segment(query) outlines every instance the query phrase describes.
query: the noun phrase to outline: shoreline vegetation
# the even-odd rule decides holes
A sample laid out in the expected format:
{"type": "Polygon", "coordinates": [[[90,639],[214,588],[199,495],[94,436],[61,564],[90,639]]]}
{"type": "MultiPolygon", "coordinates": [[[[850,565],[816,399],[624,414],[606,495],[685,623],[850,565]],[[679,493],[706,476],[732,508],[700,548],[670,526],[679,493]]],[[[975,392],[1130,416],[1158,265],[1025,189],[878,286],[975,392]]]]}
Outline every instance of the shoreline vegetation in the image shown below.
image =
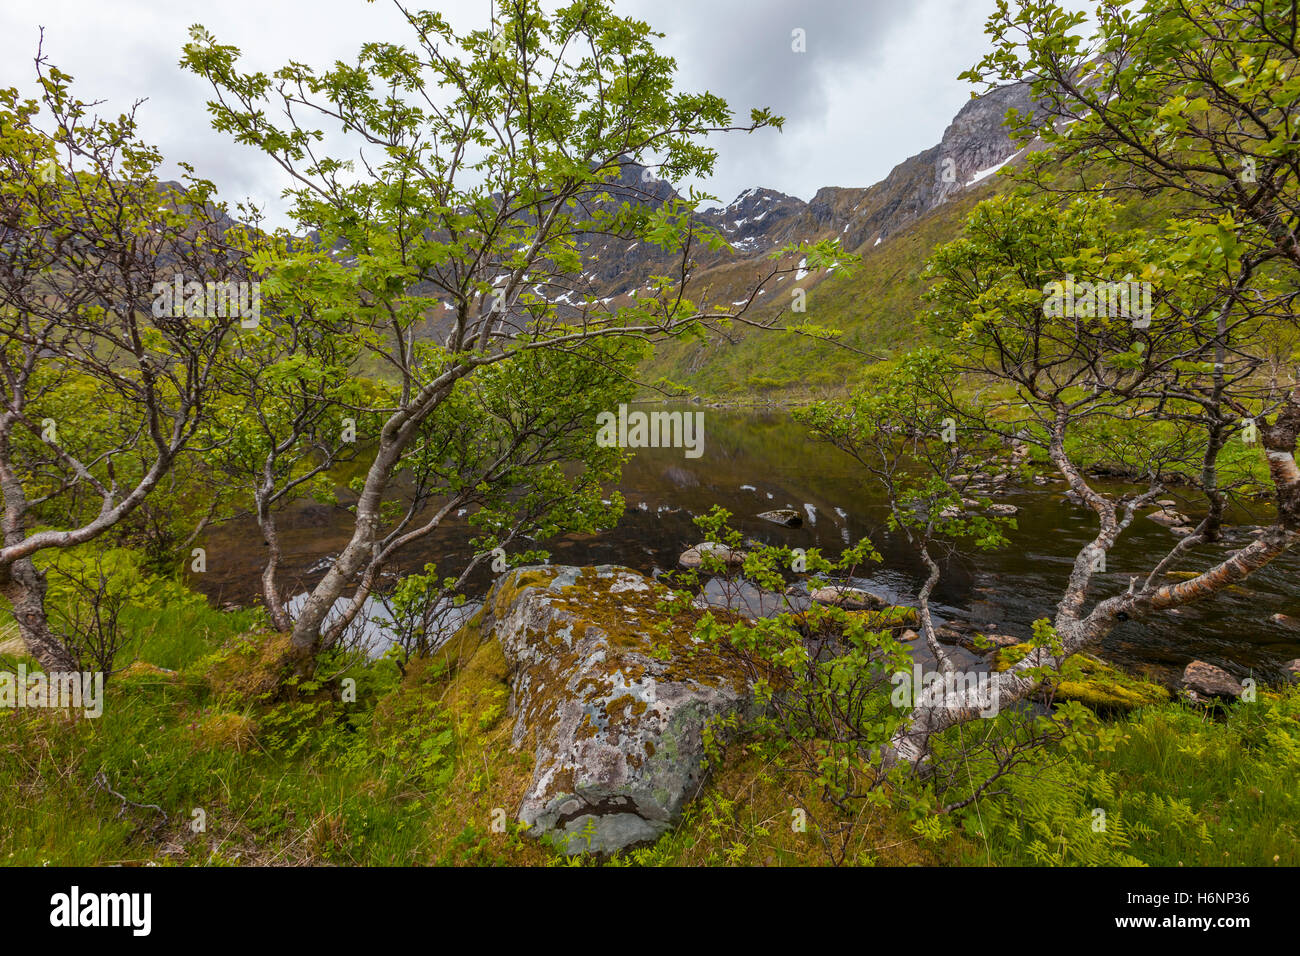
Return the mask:
{"type": "MultiPolygon", "coordinates": [[[[494,641],[454,640],[430,659],[371,661],[341,653],[322,660],[314,680],[284,686],[274,672],[281,643],[260,609],[219,612],[175,582],[158,582],[159,593],[128,615],[128,664],[112,676],[99,721],[57,711],[0,710],[0,786],[18,796],[0,812],[0,859],[15,865],[357,865],[977,865],[1112,864],[1139,865],[1300,865],[1299,803],[1288,782],[1300,771],[1300,687],[1261,687],[1256,701],[1205,705],[1098,662],[1058,684],[1060,700],[1081,701],[1097,715],[1104,732],[1068,747],[1045,746],[1011,794],[938,816],[916,809],[917,794],[847,814],[810,784],[817,771],[806,755],[747,731],[709,756],[709,779],[674,827],[654,844],[607,856],[571,857],[528,836],[513,814],[534,767],[527,751],[511,751],[506,666],[494,641]],[[1107,831],[1093,829],[1100,805],[1111,807],[1107,831]],[[346,701],[339,675],[351,676],[358,690],[346,701]]],[[[713,404],[700,399],[688,408],[796,410],[807,405],[750,398],[713,404]]],[[[0,645],[0,670],[36,666],[9,642],[0,645]]],[[[992,662],[995,671],[1022,657],[1027,646],[1002,650],[992,662]]]]}
{"type": "Polygon", "coordinates": [[[103,718],[27,710],[0,712],[0,786],[9,795],[0,807],[0,861],[13,865],[574,865],[821,865],[836,861],[860,865],[1300,865],[1300,796],[1292,785],[1300,772],[1300,688],[1261,688],[1256,702],[1211,708],[1173,699],[1111,714],[1090,746],[1044,749],[1009,797],[986,798],[961,811],[936,817],[885,802],[855,809],[853,839],[841,849],[837,832],[848,817],[821,799],[800,757],[758,737],[743,735],[721,749],[709,780],[677,826],[653,845],[602,859],[565,856],[527,836],[510,814],[533,772],[529,754],[510,751],[507,668],[495,641],[461,640],[400,672],[393,660],[334,659],[320,670],[333,676],[295,686],[281,700],[268,693],[271,635],[257,625],[257,612],[222,613],[195,602],[142,615],[135,661],[110,681],[103,718]],[[356,702],[344,702],[338,675],[351,675],[357,686],[356,702]],[[1106,807],[1107,827],[1097,830],[1098,807],[1106,807]]]}

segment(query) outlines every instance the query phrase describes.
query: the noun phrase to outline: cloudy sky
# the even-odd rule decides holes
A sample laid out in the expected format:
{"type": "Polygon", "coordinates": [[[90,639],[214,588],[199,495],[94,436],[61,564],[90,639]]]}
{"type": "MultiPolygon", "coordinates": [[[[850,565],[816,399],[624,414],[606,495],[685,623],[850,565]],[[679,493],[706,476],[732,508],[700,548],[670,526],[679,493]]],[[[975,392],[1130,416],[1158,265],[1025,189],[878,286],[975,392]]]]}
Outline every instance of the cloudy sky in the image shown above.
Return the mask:
{"type": "MultiPolygon", "coordinates": [[[[727,202],[749,186],[767,186],[807,199],[823,185],[864,186],[881,180],[897,162],[938,142],[947,124],[971,93],[957,74],[977,61],[987,45],[982,25],[995,0],[617,0],[618,11],[647,21],[666,35],[665,50],[678,60],[682,89],[707,89],[724,96],[741,118],[755,105],[769,106],[788,119],[783,133],[733,134],[717,141],[720,159],[710,182],[696,184],[727,202]],[[792,50],[794,30],[805,31],[806,53],[792,50]]],[[[138,116],[144,138],[161,146],[165,157],[188,160],[229,199],[252,197],[276,213],[285,178],[261,153],[235,145],[209,128],[205,105],[210,90],[176,65],[190,25],[201,22],[221,41],[241,48],[245,67],[269,71],[291,59],[318,66],[353,57],[360,43],[374,39],[406,41],[405,23],[386,0],[43,0],[0,7],[0,85],[33,91],[33,59],[40,26],[45,28],[45,52],[51,61],[76,78],[74,90],[82,99],[103,99],[115,112],[138,99],[147,99],[138,116]]],[[[417,0],[412,6],[435,6],[462,29],[487,24],[490,0],[417,0]]]]}

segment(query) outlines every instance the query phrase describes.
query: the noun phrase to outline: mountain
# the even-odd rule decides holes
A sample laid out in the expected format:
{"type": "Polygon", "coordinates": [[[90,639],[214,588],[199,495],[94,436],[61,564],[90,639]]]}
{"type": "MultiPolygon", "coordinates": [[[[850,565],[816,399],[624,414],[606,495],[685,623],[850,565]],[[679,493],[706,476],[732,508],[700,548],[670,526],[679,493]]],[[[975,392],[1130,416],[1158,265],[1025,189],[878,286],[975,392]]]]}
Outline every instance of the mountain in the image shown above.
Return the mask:
{"type": "MultiPolygon", "coordinates": [[[[924,287],[919,275],[932,248],[956,236],[962,219],[976,201],[993,193],[996,171],[1021,154],[1002,122],[1009,108],[1032,113],[1029,85],[1015,82],[969,100],[951,121],[938,144],[897,164],[882,181],[866,187],[823,186],[809,202],[760,185],[745,190],[727,206],[699,211],[695,219],[721,234],[729,245],[721,250],[693,248],[694,269],[685,294],[694,300],[736,308],[752,299],[747,318],[787,322],[794,289],[805,292],[806,311],[790,324],[810,323],[844,330],[843,342],[859,353],[805,337],[761,332],[739,325],[718,341],[673,342],[661,347],[644,370],[646,382],[664,378],[707,396],[789,390],[839,389],[851,381],[862,361],[917,342],[915,319],[924,287]],[[776,278],[755,295],[760,279],[774,268],[769,254],[790,244],[838,238],[845,250],[861,256],[861,268],[852,276],[830,269],[811,271],[792,261],[797,271],[776,278]]],[[[648,287],[650,276],[675,274],[679,257],[653,245],[599,232],[575,236],[582,261],[581,274],[538,271],[525,291],[558,304],[562,315],[594,300],[616,305],[648,287]]],[[[583,197],[584,205],[612,213],[626,202],[653,210],[680,197],[675,187],[629,159],[601,193],[583,197]]],[[[441,339],[450,327],[450,312],[434,310],[422,334],[441,339]]],[[[438,290],[430,284],[421,293],[438,300],[438,290]]]]}
{"type": "MultiPolygon", "coordinates": [[[[789,305],[794,287],[806,291],[807,313],[795,319],[842,329],[845,343],[873,354],[912,343],[918,337],[912,320],[920,305],[921,269],[934,246],[954,237],[971,205],[993,193],[997,171],[1023,154],[1002,123],[1008,109],[1033,112],[1029,85],[1015,82],[968,101],[952,121],[938,144],[899,163],[882,181],[867,187],[822,187],[809,202],[767,188],[749,188],[727,206],[702,212],[698,218],[727,237],[732,249],[716,254],[701,253],[690,291],[710,290],[709,301],[739,304],[749,297],[773,250],[797,241],[839,238],[844,248],[862,257],[861,268],[851,278],[832,272],[798,273],[761,294],[750,311],[756,319],[773,319],[789,305]]],[[[707,395],[775,390],[841,387],[864,359],[835,346],[792,336],[739,330],[726,342],[671,344],[660,351],[647,370],[650,379],[665,377],[707,395]]],[[[619,259],[599,297],[622,295],[633,283],[626,277],[652,275],[658,262],[634,249],[619,259]]],[[[622,181],[638,181],[640,166],[625,171],[622,181]]],[[[677,194],[660,192],[646,203],[667,201],[677,194]]]]}

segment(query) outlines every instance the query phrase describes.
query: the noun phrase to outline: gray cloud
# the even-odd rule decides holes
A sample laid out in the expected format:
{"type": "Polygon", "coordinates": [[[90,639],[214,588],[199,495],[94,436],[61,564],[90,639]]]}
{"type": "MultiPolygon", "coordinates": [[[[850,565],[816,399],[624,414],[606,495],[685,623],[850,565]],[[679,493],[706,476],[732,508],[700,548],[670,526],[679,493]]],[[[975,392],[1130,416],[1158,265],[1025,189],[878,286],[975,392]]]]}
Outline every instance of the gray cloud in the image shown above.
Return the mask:
{"type": "MultiPolygon", "coordinates": [[[[714,177],[699,186],[727,201],[749,186],[769,186],[807,199],[823,185],[863,186],[879,180],[898,162],[936,142],[970,92],[956,76],[984,51],[982,23],[995,0],[693,0],[620,0],[618,10],[647,21],[667,35],[663,46],[678,61],[682,88],[707,89],[725,97],[742,119],[752,106],[768,106],[788,119],[783,133],[720,136],[714,143],[720,154],[714,177]],[[806,53],[795,53],[791,47],[793,29],[806,31],[806,53]]],[[[75,79],[81,97],[107,100],[105,110],[117,111],[147,97],[139,115],[143,135],[172,159],[186,159],[232,199],[249,196],[271,203],[288,181],[265,157],[210,130],[205,105],[210,90],[176,65],[190,25],[200,21],[223,41],[241,47],[247,66],[270,70],[291,58],[318,65],[353,56],[360,42],[376,38],[406,40],[404,25],[389,3],[358,0],[228,0],[218,5],[205,0],[44,0],[43,4],[0,8],[0,84],[33,90],[31,62],[40,25],[46,26],[46,53],[75,79]]],[[[488,17],[488,0],[442,0],[436,6],[460,26],[481,25],[488,17]]]]}
{"type": "Polygon", "coordinates": [[[982,26],[994,0],[867,0],[806,0],[718,0],[705,6],[634,0],[626,6],[667,33],[685,86],[707,88],[724,96],[741,117],[752,106],[769,106],[787,118],[783,133],[718,140],[719,164],[709,190],[726,201],[748,185],[764,185],[808,199],[822,185],[866,186],[882,179],[896,163],[938,142],[949,121],[969,96],[970,88],[956,76],[976,61],[986,47],[982,26]],[[793,52],[791,31],[805,30],[806,53],[793,52]]]}
{"type": "Polygon", "coordinates": [[[623,6],[665,33],[685,75],[699,74],[713,85],[727,87],[751,101],[733,104],[744,109],[752,105],[764,105],[794,119],[822,119],[829,106],[828,94],[840,77],[874,58],[898,22],[907,21],[906,6],[898,3],[850,3],[822,0],[795,3],[790,0],[722,0],[708,4],[667,4],[646,0],[635,0],[623,6]],[[796,52],[796,30],[804,52],[796,52]]]}

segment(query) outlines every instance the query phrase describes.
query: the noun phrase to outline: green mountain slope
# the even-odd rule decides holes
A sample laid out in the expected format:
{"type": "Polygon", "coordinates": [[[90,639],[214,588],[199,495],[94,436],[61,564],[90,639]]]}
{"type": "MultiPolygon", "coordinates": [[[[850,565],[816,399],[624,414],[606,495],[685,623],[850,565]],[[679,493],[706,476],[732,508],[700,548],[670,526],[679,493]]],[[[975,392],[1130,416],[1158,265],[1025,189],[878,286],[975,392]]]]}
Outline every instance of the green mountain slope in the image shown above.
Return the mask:
{"type": "Polygon", "coordinates": [[[738,396],[796,398],[841,391],[853,384],[861,367],[875,356],[887,357],[922,342],[924,337],[919,318],[925,284],[920,275],[933,248],[958,236],[963,220],[976,203],[1009,186],[1006,179],[980,185],[951,200],[877,245],[868,242],[856,251],[863,258],[853,275],[835,274],[808,285],[805,315],[789,314],[790,295],[779,290],[754,310],[754,318],[769,319],[786,310],[780,321],[803,322],[839,329],[844,333],[838,343],[822,342],[796,334],[737,327],[728,341],[720,338],[707,343],[679,342],[660,348],[644,369],[643,381],[652,382],[664,377],[706,398],[734,398],[738,396]]]}

